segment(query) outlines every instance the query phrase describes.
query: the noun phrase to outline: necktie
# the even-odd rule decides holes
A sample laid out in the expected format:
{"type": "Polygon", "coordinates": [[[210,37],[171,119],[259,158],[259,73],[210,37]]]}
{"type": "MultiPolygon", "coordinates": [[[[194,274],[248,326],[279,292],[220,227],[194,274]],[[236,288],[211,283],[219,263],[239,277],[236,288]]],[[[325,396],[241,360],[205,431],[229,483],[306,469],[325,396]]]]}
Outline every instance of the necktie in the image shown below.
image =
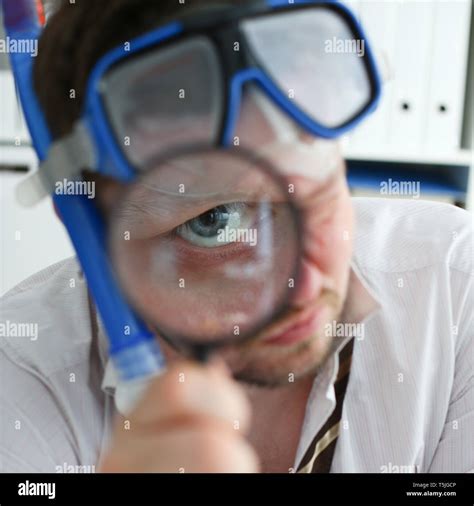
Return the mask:
{"type": "Polygon", "coordinates": [[[334,386],[336,400],[336,404],[335,408],[314,439],[304,456],[298,468],[297,472],[304,473],[329,473],[333,457],[340,428],[343,404],[349,378],[353,350],[354,338],[351,338],[339,353],[339,368],[337,377],[334,386]]]}

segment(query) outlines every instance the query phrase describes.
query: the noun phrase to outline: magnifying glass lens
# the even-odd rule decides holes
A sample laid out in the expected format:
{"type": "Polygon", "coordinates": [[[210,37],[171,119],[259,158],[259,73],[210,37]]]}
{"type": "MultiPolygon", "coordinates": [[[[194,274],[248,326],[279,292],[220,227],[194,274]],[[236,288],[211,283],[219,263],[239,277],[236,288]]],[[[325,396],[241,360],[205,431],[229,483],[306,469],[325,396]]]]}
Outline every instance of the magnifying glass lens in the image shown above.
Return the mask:
{"type": "Polygon", "coordinates": [[[168,338],[194,345],[210,346],[227,344],[248,337],[262,328],[284,307],[293,284],[300,250],[297,213],[291,201],[287,186],[268,165],[247,155],[221,150],[201,150],[182,154],[157,164],[128,188],[115,210],[109,229],[109,249],[115,271],[125,293],[139,314],[168,338]]]}

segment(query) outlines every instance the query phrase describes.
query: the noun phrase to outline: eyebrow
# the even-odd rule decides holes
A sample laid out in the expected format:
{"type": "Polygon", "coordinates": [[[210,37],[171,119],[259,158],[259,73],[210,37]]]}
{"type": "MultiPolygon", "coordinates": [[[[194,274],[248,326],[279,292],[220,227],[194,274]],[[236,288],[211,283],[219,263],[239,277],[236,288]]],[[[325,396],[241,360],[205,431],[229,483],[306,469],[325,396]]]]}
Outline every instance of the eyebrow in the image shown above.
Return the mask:
{"type": "Polygon", "coordinates": [[[129,200],[123,206],[119,206],[115,215],[119,219],[120,227],[132,227],[135,225],[145,225],[148,220],[153,220],[156,224],[156,218],[167,214],[171,215],[163,220],[162,229],[156,227],[156,233],[162,233],[171,230],[184,223],[220,205],[241,201],[248,202],[252,202],[248,194],[234,192],[226,195],[210,194],[192,198],[186,198],[181,195],[176,194],[172,194],[177,202],[181,200],[181,205],[174,205],[167,208],[166,200],[157,198],[151,201],[135,200],[129,200]]]}
{"type": "Polygon", "coordinates": [[[255,174],[249,173],[247,178],[240,180],[238,176],[226,183],[226,187],[217,191],[203,192],[194,192],[187,191],[183,193],[163,189],[153,183],[141,182],[135,184],[125,196],[124,202],[115,207],[114,215],[122,220],[123,225],[131,225],[141,222],[147,217],[155,217],[168,213],[175,213],[179,210],[180,224],[207,211],[219,205],[236,201],[253,202],[268,200],[275,202],[282,202],[288,199],[281,199],[286,195],[280,187],[275,185],[275,189],[281,189],[278,196],[276,191],[272,191],[271,185],[267,184],[269,179],[262,177],[255,178],[255,174]],[[245,190],[239,190],[239,186],[245,186],[245,190]],[[188,215],[186,220],[182,215],[188,215]]]}

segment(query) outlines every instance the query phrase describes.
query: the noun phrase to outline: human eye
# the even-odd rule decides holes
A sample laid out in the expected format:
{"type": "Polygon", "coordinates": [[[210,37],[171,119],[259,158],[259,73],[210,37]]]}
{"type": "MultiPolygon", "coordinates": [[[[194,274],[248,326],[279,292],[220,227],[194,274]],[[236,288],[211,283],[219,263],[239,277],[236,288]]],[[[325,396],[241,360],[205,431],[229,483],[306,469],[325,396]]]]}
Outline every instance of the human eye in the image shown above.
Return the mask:
{"type": "Polygon", "coordinates": [[[250,229],[256,222],[257,214],[255,207],[248,203],[240,202],[233,202],[218,205],[193,218],[175,228],[174,234],[194,246],[204,248],[215,248],[235,242],[239,242],[248,233],[250,229]]]}

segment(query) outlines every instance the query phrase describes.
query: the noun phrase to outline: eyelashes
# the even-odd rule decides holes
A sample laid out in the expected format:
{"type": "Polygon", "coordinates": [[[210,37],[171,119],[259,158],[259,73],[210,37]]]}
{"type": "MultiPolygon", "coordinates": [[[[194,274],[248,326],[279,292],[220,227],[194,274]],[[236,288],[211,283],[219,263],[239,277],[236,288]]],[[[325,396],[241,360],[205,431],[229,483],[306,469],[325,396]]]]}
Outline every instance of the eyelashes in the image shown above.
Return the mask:
{"type": "Polygon", "coordinates": [[[255,222],[255,212],[248,204],[241,202],[235,202],[217,206],[175,228],[175,234],[185,240],[192,244],[206,248],[213,248],[221,246],[233,241],[225,240],[223,231],[230,232],[234,231],[234,233],[240,229],[247,229],[255,222]]]}

